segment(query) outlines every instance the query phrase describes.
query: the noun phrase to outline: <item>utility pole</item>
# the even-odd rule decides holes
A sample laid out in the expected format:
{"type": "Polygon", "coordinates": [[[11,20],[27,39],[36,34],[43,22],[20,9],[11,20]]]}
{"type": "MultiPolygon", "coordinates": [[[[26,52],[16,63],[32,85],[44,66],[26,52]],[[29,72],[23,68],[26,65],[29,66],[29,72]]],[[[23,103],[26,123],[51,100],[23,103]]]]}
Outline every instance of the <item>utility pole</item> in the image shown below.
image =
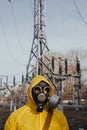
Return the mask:
{"type": "Polygon", "coordinates": [[[34,35],[32,45],[29,59],[26,69],[26,81],[28,81],[29,82],[34,75],[39,75],[37,74],[43,75],[43,63],[42,59],[43,60],[42,56],[47,52],[49,51],[47,44],[46,33],[46,14],[45,16],[46,10],[46,0],[34,0],[34,35]]]}
{"type": "Polygon", "coordinates": [[[80,62],[77,56],[76,58],[76,60],[77,64],[76,62],[77,75],[73,77],[75,77],[74,91],[74,101],[75,105],[78,105],[76,106],[81,105],[81,73],[80,66],[80,62]]]}

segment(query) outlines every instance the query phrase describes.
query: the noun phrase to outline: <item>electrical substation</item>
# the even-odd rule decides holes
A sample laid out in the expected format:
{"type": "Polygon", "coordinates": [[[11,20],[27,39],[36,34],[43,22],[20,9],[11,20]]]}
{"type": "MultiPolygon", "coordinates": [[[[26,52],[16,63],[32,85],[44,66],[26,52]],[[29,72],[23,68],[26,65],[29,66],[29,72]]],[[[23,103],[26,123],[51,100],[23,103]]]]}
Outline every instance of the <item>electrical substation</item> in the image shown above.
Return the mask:
{"type": "MultiPolygon", "coordinates": [[[[46,33],[46,0],[34,0],[34,30],[33,37],[30,54],[28,64],[27,62],[26,69],[26,76],[22,75],[22,81],[21,85],[18,86],[16,90],[15,89],[16,84],[15,77],[13,77],[13,86],[9,86],[7,76],[6,77],[1,75],[0,78],[0,93],[4,92],[6,95],[8,91],[10,95],[1,97],[0,102],[0,113],[5,110],[6,115],[5,120],[6,120],[10,113],[18,108],[22,106],[28,101],[27,97],[29,85],[32,78],[36,75],[41,75],[45,77],[53,84],[55,91],[56,94],[60,96],[60,103],[58,107],[58,108],[61,112],[65,113],[66,116],[70,125],[70,130],[87,130],[87,124],[86,124],[84,128],[84,121],[86,121],[87,123],[87,118],[82,120],[80,113],[83,116],[87,115],[87,89],[86,85],[83,84],[82,77],[82,71],[83,73],[81,66],[80,59],[77,55],[75,59],[75,60],[69,58],[65,56],[61,57],[57,55],[50,51],[50,43],[47,42],[46,33]],[[73,118],[75,121],[75,117],[77,121],[78,120],[74,128],[74,123],[73,118]],[[4,77],[4,84],[2,84],[3,80],[3,77],[4,77]],[[70,113],[72,122],[70,122],[70,113]],[[77,119],[76,115],[77,113],[78,117],[77,119]],[[6,112],[9,111],[9,113],[6,112]],[[71,116],[73,115],[74,117],[71,116]]],[[[4,117],[2,117],[0,127],[3,127],[4,122],[4,117]]]]}

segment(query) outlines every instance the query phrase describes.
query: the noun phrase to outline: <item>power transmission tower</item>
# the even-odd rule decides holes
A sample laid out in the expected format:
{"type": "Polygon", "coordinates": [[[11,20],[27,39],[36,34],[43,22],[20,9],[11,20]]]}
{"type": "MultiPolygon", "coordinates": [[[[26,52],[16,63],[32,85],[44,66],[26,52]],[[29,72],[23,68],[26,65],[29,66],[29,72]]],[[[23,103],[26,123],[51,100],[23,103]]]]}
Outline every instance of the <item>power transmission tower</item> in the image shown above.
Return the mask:
{"type": "Polygon", "coordinates": [[[45,53],[49,51],[47,44],[46,33],[46,14],[45,16],[46,10],[46,0],[34,0],[34,35],[32,45],[29,59],[28,64],[26,68],[26,79],[29,83],[30,79],[34,76],[32,75],[36,75],[40,74],[43,75],[43,63],[42,59],[43,61],[42,57],[45,53]]]}

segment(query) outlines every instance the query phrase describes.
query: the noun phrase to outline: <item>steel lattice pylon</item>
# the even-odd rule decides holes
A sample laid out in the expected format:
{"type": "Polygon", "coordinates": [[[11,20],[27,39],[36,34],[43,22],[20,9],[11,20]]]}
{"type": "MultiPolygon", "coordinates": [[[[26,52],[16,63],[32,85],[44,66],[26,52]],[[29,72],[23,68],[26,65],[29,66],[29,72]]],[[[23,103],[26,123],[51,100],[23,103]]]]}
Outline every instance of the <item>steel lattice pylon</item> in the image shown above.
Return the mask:
{"type": "Polygon", "coordinates": [[[46,18],[45,12],[46,14],[46,0],[34,0],[34,34],[31,50],[29,60],[26,70],[26,79],[29,83],[30,80],[33,76],[34,75],[40,74],[43,75],[43,70],[42,72],[43,68],[42,70],[43,66],[42,57],[45,53],[49,51],[47,44],[46,33],[46,20],[45,16],[46,18]]]}

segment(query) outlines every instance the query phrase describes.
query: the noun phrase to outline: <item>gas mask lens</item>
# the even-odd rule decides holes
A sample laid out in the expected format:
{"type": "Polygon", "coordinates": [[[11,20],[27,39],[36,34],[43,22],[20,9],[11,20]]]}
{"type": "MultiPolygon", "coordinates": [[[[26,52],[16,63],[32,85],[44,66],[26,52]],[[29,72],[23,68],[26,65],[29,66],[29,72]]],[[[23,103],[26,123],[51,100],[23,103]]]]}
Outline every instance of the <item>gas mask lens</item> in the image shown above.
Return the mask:
{"type": "Polygon", "coordinates": [[[39,94],[41,90],[42,89],[38,86],[34,87],[34,92],[35,94],[39,94]]]}
{"type": "Polygon", "coordinates": [[[50,88],[49,87],[45,87],[38,86],[34,87],[34,94],[38,96],[37,97],[38,101],[42,102],[46,100],[46,95],[48,95],[50,90],[50,88]]]}
{"type": "Polygon", "coordinates": [[[49,94],[50,89],[49,86],[46,86],[38,85],[36,86],[35,86],[33,90],[35,94],[38,94],[42,92],[45,94],[49,94]]]}
{"type": "Polygon", "coordinates": [[[50,90],[50,88],[49,87],[45,87],[43,91],[44,91],[44,94],[48,94],[50,90]]]}

